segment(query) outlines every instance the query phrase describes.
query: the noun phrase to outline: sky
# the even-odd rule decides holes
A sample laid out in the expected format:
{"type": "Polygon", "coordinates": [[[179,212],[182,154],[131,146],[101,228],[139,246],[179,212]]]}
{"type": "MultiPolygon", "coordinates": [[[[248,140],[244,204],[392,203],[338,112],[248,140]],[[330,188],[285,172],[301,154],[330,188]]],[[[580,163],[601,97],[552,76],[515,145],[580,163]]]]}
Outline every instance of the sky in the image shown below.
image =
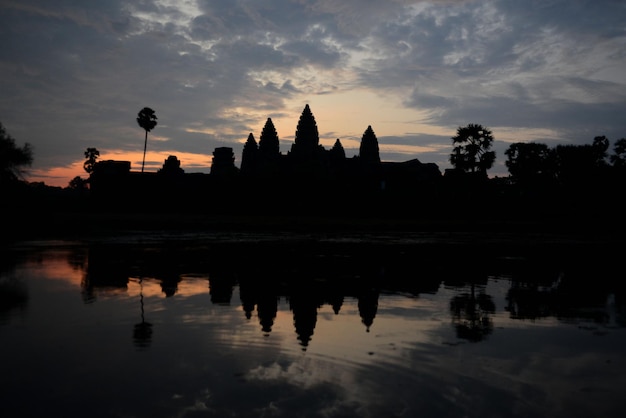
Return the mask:
{"type": "Polygon", "coordinates": [[[320,143],[328,150],[339,138],[349,158],[357,155],[361,136],[370,125],[379,142],[381,160],[401,162],[417,158],[420,162],[437,164],[442,172],[451,167],[449,160],[457,127],[479,123],[493,132],[496,163],[488,173],[492,176],[507,176],[505,151],[512,142],[538,142],[548,144],[591,144],[595,136],[605,135],[612,144],[626,135],[626,3],[622,0],[444,0],[422,1],[396,0],[213,0],[0,0],[0,122],[19,145],[32,144],[34,160],[25,179],[65,188],[74,176],[89,177],[83,168],[86,148],[98,148],[101,160],[129,160],[133,171],[141,171],[145,133],[135,120],[143,106],[154,109],[159,123],[148,135],[145,171],[157,171],[171,154],[177,156],[185,173],[209,172],[215,147],[232,147],[239,167],[243,145],[251,132],[257,141],[268,118],[272,119],[278,133],[281,153],[289,152],[301,112],[309,103],[320,133],[320,143]]]}

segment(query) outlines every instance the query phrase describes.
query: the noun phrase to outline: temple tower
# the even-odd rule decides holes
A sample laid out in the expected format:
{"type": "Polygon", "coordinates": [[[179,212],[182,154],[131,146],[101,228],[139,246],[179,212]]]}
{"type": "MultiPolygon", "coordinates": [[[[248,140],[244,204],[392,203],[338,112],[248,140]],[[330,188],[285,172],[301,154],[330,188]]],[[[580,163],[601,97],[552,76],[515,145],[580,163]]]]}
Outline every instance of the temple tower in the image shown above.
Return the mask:
{"type": "Polygon", "coordinates": [[[295,135],[295,141],[292,145],[290,154],[294,158],[301,160],[309,160],[313,159],[318,155],[319,147],[319,134],[315,119],[308,104],[307,103],[300,117],[295,135]]]}

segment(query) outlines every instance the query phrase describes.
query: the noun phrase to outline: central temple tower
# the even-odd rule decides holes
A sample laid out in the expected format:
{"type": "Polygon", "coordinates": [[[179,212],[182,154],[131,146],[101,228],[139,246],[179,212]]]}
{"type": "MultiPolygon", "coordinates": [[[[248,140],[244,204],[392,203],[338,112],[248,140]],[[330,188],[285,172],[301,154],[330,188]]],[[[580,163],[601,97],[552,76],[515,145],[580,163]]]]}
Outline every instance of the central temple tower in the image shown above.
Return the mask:
{"type": "Polygon", "coordinates": [[[310,160],[316,158],[319,152],[319,134],[315,119],[307,103],[299,119],[295,135],[295,141],[292,145],[290,153],[294,159],[303,160],[310,160]]]}

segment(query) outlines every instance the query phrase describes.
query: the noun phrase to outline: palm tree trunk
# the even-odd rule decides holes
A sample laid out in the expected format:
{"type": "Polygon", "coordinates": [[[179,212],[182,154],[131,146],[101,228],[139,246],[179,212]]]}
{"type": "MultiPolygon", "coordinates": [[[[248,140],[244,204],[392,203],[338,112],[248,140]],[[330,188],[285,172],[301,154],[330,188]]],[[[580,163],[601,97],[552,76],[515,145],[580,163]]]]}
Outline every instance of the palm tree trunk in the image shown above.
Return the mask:
{"type": "Polygon", "coordinates": [[[144,170],[145,159],[147,144],[147,138],[148,132],[146,129],[145,134],[144,149],[142,165],[142,169],[141,171],[143,174],[144,170]]]}

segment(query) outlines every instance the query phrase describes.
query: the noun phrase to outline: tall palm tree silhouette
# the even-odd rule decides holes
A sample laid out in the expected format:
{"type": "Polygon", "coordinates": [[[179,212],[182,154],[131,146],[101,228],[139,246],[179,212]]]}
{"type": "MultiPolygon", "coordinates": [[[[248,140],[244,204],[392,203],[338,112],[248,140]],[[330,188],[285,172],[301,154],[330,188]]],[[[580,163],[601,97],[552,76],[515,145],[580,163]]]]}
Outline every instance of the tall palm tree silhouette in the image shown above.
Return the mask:
{"type": "Polygon", "coordinates": [[[144,108],[140,110],[136,119],[139,126],[145,130],[145,134],[144,151],[142,165],[142,174],[144,170],[146,149],[147,147],[147,142],[148,132],[152,130],[157,124],[157,118],[154,110],[148,107],[144,107],[144,108]]]}

